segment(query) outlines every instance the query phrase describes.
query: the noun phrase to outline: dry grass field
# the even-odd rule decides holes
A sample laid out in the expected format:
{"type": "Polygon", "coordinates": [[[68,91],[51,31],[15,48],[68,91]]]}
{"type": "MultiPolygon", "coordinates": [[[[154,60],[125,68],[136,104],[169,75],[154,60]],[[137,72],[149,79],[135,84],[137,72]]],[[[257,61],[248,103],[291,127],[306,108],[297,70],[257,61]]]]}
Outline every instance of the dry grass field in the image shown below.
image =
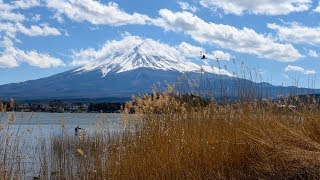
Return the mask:
{"type": "MultiPolygon", "coordinates": [[[[90,135],[75,137],[66,133],[58,137],[52,137],[49,143],[39,142],[40,153],[37,155],[40,171],[34,173],[34,178],[47,179],[320,179],[320,110],[318,100],[311,96],[302,100],[297,97],[278,100],[246,100],[218,103],[213,100],[207,101],[191,96],[184,98],[172,94],[172,87],[165,92],[133,98],[123,109],[121,123],[122,131],[113,132],[97,127],[96,135],[90,135]]],[[[24,167],[19,162],[19,148],[19,136],[10,132],[10,123],[14,123],[14,113],[9,118],[1,121],[0,140],[0,179],[24,179],[24,167]]],[[[6,108],[2,104],[1,109],[4,114],[6,108]]],[[[101,124],[107,123],[102,120],[101,124]]]]}

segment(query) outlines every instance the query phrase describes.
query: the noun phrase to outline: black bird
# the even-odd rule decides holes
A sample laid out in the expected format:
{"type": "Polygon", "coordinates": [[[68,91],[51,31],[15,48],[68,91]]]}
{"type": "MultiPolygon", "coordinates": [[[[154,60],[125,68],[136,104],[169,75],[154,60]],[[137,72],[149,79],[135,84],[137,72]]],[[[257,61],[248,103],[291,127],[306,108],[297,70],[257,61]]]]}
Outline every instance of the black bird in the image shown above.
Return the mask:
{"type": "Polygon", "coordinates": [[[204,54],[202,57],[202,59],[207,59],[204,54]]]}

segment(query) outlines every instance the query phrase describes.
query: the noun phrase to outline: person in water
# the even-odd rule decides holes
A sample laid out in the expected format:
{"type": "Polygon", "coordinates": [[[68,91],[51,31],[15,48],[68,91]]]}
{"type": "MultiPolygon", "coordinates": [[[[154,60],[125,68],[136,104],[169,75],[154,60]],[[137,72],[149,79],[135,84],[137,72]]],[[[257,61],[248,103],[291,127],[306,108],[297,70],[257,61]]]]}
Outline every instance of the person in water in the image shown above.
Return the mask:
{"type": "Polygon", "coordinates": [[[79,124],[75,129],[75,136],[78,136],[79,130],[80,129],[81,129],[79,126],[79,124]]]}

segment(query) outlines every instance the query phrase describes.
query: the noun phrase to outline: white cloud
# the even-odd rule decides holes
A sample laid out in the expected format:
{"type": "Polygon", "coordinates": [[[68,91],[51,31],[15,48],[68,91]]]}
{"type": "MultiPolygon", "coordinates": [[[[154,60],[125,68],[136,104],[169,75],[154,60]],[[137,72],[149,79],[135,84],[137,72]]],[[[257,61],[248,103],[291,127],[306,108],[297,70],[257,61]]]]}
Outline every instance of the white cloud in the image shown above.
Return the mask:
{"type": "Polygon", "coordinates": [[[32,66],[38,67],[41,68],[49,68],[54,67],[65,66],[63,62],[60,59],[49,56],[51,55],[45,54],[41,54],[34,50],[26,52],[22,51],[23,50],[16,49],[17,51],[17,55],[20,60],[24,62],[26,62],[32,66]]]}
{"type": "Polygon", "coordinates": [[[10,21],[17,22],[21,22],[25,20],[26,19],[25,16],[19,13],[15,12],[14,11],[18,9],[26,9],[37,6],[40,6],[40,0],[21,0],[11,1],[9,5],[9,3],[4,3],[3,0],[0,0],[0,20],[10,21]]]}
{"type": "Polygon", "coordinates": [[[12,23],[1,23],[0,21],[0,33],[3,33],[12,38],[14,38],[17,31],[17,30],[16,26],[12,23]]]}
{"type": "Polygon", "coordinates": [[[61,35],[60,31],[58,29],[51,27],[50,28],[47,24],[43,24],[39,26],[33,25],[29,28],[27,28],[23,25],[19,23],[16,25],[19,31],[20,32],[26,35],[31,36],[57,36],[61,35]]]}
{"type": "Polygon", "coordinates": [[[268,25],[269,28],[277,31],[277,35],[280,40],[297,44],[320,44],[320,27],[315,27],[315,28],[303,26],[296,23],[292,23],[291,25],[286,27],[282,26],[273,23],[268,25]]]}
{"type": "Polygon", "coordinates": [[[26,9],[38,6],[40,6],[40,0],[15,0],[17,1],[13,1],[12,3],[16,9],[17,8],[26,9]]]}
{"type": "Polygon", "coordinates": [[[124,25],[129,24],[145,24],[151,19],[147,16],[142,14],[137,13],[129,14],[120,9],[116,3],[110,2],[107,4],[103,4],[98,1],[92,0],[84,0],[80,1],[70,0],[46,0],[47,7],[52,8],[55,12],[55,16],[58,17],[62,14],[66,14],[65,15],[72,20],[80,22],[83,21],[87,21],[93,24],[97,25],[102,24],[106,24],[116,26],[124,25]]]}
{"type": "Polygon", "coordinates": [[[219,51],[213,51],[211,55],[208,56],[212,58],[212,59],[225,60],[229,61],[230,60],[234,57],[232,56],[228,53],[226,53],[222,51],[218,50],[219,51]]]}
{"type": "Polygon", "coordinates": [[[20,22],[24,20],[25,20],[25,18],[22,14],[13,12],[14,8],[14,7],[8,4],[2,2],[4,1],[0,0],[0,20],[12,21],[16,22],[20,22]]]}
{"type": "Polygon", "coordinates": [[[189,3],[180,1],[177,3],[179,4],[181,9],[185,11],[190,11],[194,13],[198,10],[197,7],[193,6],[192,7],[189,3]]]}
{"type": "Polygon", "coordinates": [[[19,65],[17,61],[9,55],[5,54],[0,54],[0,68],[11,68],[18,67],[19,65]]]}
{"type": "Polygon", "coordinates": [[[35,15],[31,18],[32,23],[33,22],[37,22],[41,20],[41,15],[39,14],[37,14],[35,15]]]}
{"type": "Polygon", "coordinates": [[[204,66],[202,67],[204,71],[209,72],[216,74],[227,75],[227,76],[234,77],[234,75],[227,71],[227,70],[219,68],[212,66],[204,66]]]}
{"type": "MultiPolygon", "coordinates": [[[[9,68],[18,67],[22,63],[27,63],[32,66],[43,68],[48,68],[53,67],[64,66],[64,63],[60,59],[52,57],[49,55],[40,53],[34,50],[28,51],[24,51],[19,49],[15,47],[11,39],[15,40],[16,42],[20,41],[16,38],[16,33],[20,33],[29,36],[54,36],[61,35],[59,30],[50,26],[46,24],[36,25],[31,25],[30,27],[26,27],[21,23],[26,19],[24,15],[16,12],[22,9],[26,9],[37,6],[40,6],[40,0],[20,0],[10,1],[10,3],[4,3],[3,0],[0,0],[0,36],[2,40],[0,44],[1,51],[0,52],[0,68],[9,68]]],[[[40,15],[36,15],[32,20],[37,22],[40,18],[40,15]]]]}
{"type": "Polygon", "coordinates": [[[318,4],[318,7],[312,11],[314,11],[320,13],[320,1],[318,4]]]}
{"type": "Polygon", "coordinates": [[[280,0],[282,1],[276,0],[261,0],[257,1],[247,0],[200,0],[200,4],[205,7],[209,8],[215,11],[218,9],[222,9],[226,14],[230,14],[241,15],[245,13],[256,14],[261,15],[284,15],[288,14],[292,12],[300,12],[308,10],[310,8],[312,1],[310,0],[280,0]]]}
{"type": "Polygon", "coordinates": [[[316,74],[316,71],[314,70],[305,70],[304,68],[297,66],[288,65],[285,69],[285,72],[299,72],[306,75],[316,74]]]}
{"type": "Polygon", "coordinates": [[[220,50],[214,51],[211,52],[213,53],[206,53],[205,49],[204,48],[192,45],[185,42],[182,42],[177,48],[183,56],[187,57],[191,57],[195,58],[197,57],[201,58],[202,55],[204,55],[209,59],[216,60],[217,58],[220,60],[229,60],[234,57],[233,56],[220,50]]]}
{"type": "Polygon", "coordinates": [[[58,21],[60,23],[64,23],[65,20],[64,19],[63,15],[57,12],[55,12],[52,17],[52,19],[54,19],[58,21]]]}
{"type": "Polygon", "coordinates": [[[86,49],[82,49],[79,51],[73,51],[73,60],[71,64],[73,66],[81,66],[89,63],[95,60],[97,60],[97,58],[101,58],[103,54],[102,52],[104,51],[104,46],[101,50],[97,51],[95,49],[91,48],[86,49]]]}
{"type": "Polygon", "coordinates": [[[15,38],[15,34],[19,32],[28,36],[56,36],[61,35],[60,31],[58,29],[51,27],[46,24],[43,24],[39,26],[34,25],[30,26],[30,28],[25,27],[23,24],[19,23],[1,23],[0,21],[0,32],[3,32],[7,36],[13,38],[15,38]]]}
{"type": "Polygon", "coordinates": [[[314,57],[315,58],[319,57],[319,54],[314,50],[309,50],[308,54],[310,57],[314,57]]]}
{"type": "Polygon", "coordinates": [[[131,33],[130,33],[126,31],[124,32],[123,32],[120,34],[122,38],[123,37],[124,39],[124,37],[131,36],[131,33]]]}
{"type": "Polygon", "coordinates": [[[18,13],[12,13],[14,12],[0,10],[0,20],[5,20],[9,21],[20,22],[24,20],[25,20],[25,18],[22,14],[18,13]]]}
{"type": "Polygon", "coordinates": [[[211,23],[206,22],[191,13],[187,12],[176,12],[176,13],[166,9],[161,9],[159,13],[162,18],[154,19],[152,23],[157,26],[161,27],[168,31],[170,30],[177,31],[181,31],[190,36],[195,40],[201,43],[205,43],[210,44],[235,51],[255,55],[261,58],[265,58],[272,59],[284,62],[291,62],[303,57],[291,44],[283,44],[274,42],[274,40],[267,36],[256,33],[254,30],[248,28],[244,28],[240,30],[234,27],[227,25],[211,23]]]}
{"type": "Polygon", "coordinates": [[[179,50],[183,56],[190,57],[200,57],[200,52],[205,53],[205,50],[203,48],[191,45],[191,44],[184,42],[183,42],[178,46],[179,50]]]}
{"type": "Polygon", "coordinates": [[[23,51],[15,47],[14,47],[13,43],[9,38],[5,37],[2,43],[3,45],[4,51],[0,53],[0,68],[9,68],[18,67],[21,63],[25,62],[32,66],[38,67],[41,68],[46,68],[63,66],[65,65],[60,59],[49,56],[51,55],[38,53],[38,52],[33,50],[31,51],[23,51]]]}

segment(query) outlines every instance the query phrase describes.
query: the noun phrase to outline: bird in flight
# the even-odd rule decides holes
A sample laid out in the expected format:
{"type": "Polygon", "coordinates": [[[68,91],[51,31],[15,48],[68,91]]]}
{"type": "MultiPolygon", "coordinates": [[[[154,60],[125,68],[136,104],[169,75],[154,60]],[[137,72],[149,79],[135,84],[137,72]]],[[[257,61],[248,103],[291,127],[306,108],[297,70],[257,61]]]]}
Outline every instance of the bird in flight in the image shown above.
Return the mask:
{"type": "Polygon", "coordinates": [[[203,54],[202,59],[206,59],[208,58],[204,55],[203,54]]]}

